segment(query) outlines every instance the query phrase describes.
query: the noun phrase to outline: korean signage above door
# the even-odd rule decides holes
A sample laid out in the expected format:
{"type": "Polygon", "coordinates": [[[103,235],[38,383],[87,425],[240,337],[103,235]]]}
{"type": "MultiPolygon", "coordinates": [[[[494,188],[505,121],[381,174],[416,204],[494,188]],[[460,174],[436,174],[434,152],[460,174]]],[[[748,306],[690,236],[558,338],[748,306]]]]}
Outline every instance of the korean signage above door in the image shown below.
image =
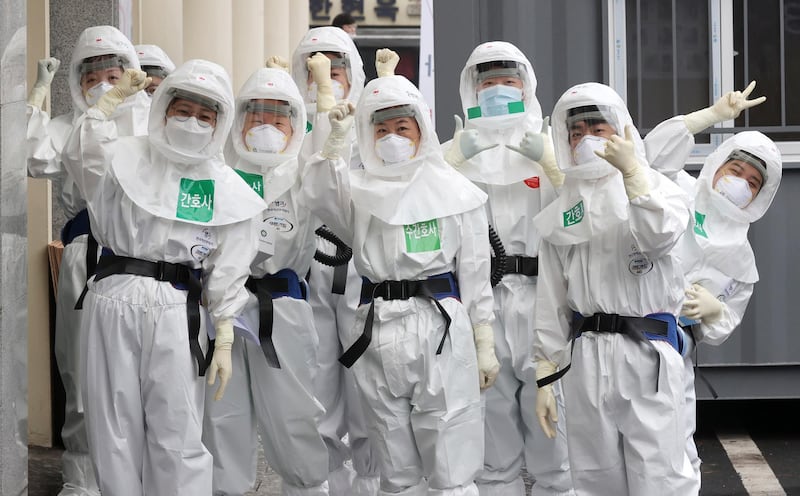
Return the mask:
{"type": "Polygon", "coordinates": [[[348,13],[353,16],[359,26],[379,26],[394,27],[413,26],[418,27],[420,24],[421,0],[309,0],[310,24],[314,26],[329,25],[335,16],[341,13],[348,13]]]}

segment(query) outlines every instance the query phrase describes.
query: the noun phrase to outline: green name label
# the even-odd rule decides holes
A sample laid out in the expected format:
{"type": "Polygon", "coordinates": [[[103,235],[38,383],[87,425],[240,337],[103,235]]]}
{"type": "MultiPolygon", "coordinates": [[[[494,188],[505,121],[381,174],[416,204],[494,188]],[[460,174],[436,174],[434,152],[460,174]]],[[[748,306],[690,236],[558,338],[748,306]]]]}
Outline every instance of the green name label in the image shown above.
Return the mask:
{"type": "Polygon", "coordinates": [[[264,196],[263,176],[259,174],[253,174],[238,170],[235,170],[238,175],[260,196],[263,198],[264,196]]]}
{"type": "Polygon", "coordinates": [[[581,200],[574,206],[567,211],[563,212],[563,223],[564,227],[568,227],[579,223],[583,220],[585,212],[584,209],[583,201],[581,200]]]}
{"type": "Polygon", "coordinates": [[[306,128],[306,133],[307,133],[311,132],[313,127],[311,122],[309,121],[307,121],[306,128]]]}
{"type": "Polygon", "coordinates": [[[407,252],[411,253],[435,251],[440,249],[440,237],[437,218],[432,220],[426,221],[404,226],[405,239],[407,252]]]}
{"type": "Polygon", "coordinates": [[[183,219],[201,222],[207,222],[211,220],[213,216],[214,192],[214,181],[209,179],[207,180],[194,180],[182,178],[180,184],[180,190],[178,199],[176,217],[183,219]]]}
{"type": "Polygon", "coordinates": [[[694,231],[696,234],[705,238],[709,238],[703,226],[706,215],[695,211],[695,220],[694,231]]]}

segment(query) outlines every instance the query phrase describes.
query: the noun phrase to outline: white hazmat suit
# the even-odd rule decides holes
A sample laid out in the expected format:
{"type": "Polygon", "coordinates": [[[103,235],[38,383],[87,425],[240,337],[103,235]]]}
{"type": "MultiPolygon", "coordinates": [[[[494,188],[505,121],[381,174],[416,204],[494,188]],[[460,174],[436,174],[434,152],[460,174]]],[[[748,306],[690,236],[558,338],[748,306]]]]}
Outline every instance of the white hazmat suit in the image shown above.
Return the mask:
{"type": "MultiPolygon", "coordinates": [[[[484,194],[444,162],[427,106],[416,88],[402,76],[389,76],[370,81],[359,100],[355,121],[365,169],[352,170],[326,146],[335,141],[333,131],[322,152],[314,155],[304,170],[303,187],[315,212],[331,229],[352,246],[356,270],[366,279],[354,325],[341,339],[348,350],[342,360],[357,358],[356,348],[364,351],[352,367],[362,396],[371,442],[375,444],[381,476],[380,495],[478,495],[473,481],[483,462],[483,434],[478,384],[479,374],[472,329],[493,321],[491,288],[489,284],[489,248],[484,194]],[[397,106],[413,111],[422,137],[414,158],[388,166],[376,154],[372,118],[376,111],[397,106]]],[[[335,128],[340,147],[344,147],[346,129],[335,128]]]]}
{"type": "MultiPolygon", "coordinates": [[[[653,156],[653,166],[682,187],[692,199],[694,220],[677,247],[686,277],[685,287],[702,286],[701,290],[719,301],[715,317],[685,322],[694,341],[716,346],[724,343],[741,322],[759,276],[753,251],[747,237],[750,224],[760,219],[771,205],[781,180],[782,162],[780,152],[772,141],[760,132],[748,131],[739,133],[728,139],[706,158],[697,180],[682,169],[694,144],[694,136],[687,127],[682,116],[677,116],[662,123],[651,131],[645,139],[648,154],[653,156]],[[756,196],[749,205],[741,209],[713,188],[714,175],[731,157],[735,151],[743,151],[763,161],[767,177],[756,196]]],[[[687,407],[686,448],[699,488],[701,463],[693,437],[696,429],[696,402],[694,365],[691,352],[684,357],[686,385],[685,394],[687,407]]]]}
{"type": "MultiPolygon", "coordinates": [[[[554,188],[538,163],[504,145],[518,146],[527,132],[538,132],[542,127],[541,109],[535,95],[536,79],[531,63],[518,48],[507,42],[494,41],[482,44],[474,49],[461,73],[460,90],[465,119],[464,132],[474,131],[481,142],[501,145],[480,152],[458,165],[457,169],[488,194],[487,216],[505,248],[507,273],[494,288],[495,310],[494,331],[497,355],[502,367],[495,384],[483,394],[485,403],[485,443],[484,468],[477,480],[481,496],[523,496],[525,491],[521,473],[523,463],[536,482],[532,490],[533,495],[572,494],[564,423],[559,424],[558,438],[551,440],[545,436],[532,412],[536,401],[537,388],[532,352],[534,306],[537,276],[534,268],[539,247],[539,234],[530,220],[555,198],[554,188]],[[478,103],[479,78],[490,74],[504,75],[517,74],[522,81],[523,106],[517,112],[487,117],[478,103]],[[510,67],[493,72],[478,69],[493,62],[502,62],[510,67]]],[[[560,415],[564,415],[562,394],[556,390],[560,415]]],[[[446,150],[453,146],[454,140],[443,145],[446,150]]]]}
{"type": "MultiPolygon", "coordinates": [[[[61,206],[69,221],[60,234],[64,247],[59,273],[56,301],[55,352],[59,372],[65,391],[64,423],[61,434],[65,449],[62,459],[62,476],[64,484],[60,496],[98,495],[99,491],[89,456],[84,420],[84,406],[81,396],[82,383],[79,377],[83,354],[80,345],[84,330],[80,323],[82,311],[74,307],[86,283],[87,255],[93,264],[98,256],[96,243],[89,239],[89,220],[84,199],[62,163],[62,151],[75,122],[89,108],[81,88],[82,64],[88,58],[104,55],[117,55],[123,68],[140,68],[132,43],[118,30],[111,26],[96,26],[85,29],[75,44],[67,75],[73,106],[73,112],[50,119],[48,114],[36,106],[28,105],[29,118],[27,130],[28,172],[31,177],[47,178],[59,184],[61,206]]],[[[146,95],[138,93],[120,105],[111,119],[116,122],[118,136],[141,136],[147,134],[147,118],[150,102],[146,95]]]]}
{"type": "MultiPolygon", "coordinates": [[[[80,120],[65,149],[65,164],[87,202],[91,224],[104,252],[85,299],[83,323],[86,327],[86,363],[81,374],[86,383],[83,391],[90,450],[102,493],[120,495],[211,494],[212,458],[201,441],[204,389],[200,376],[206,368],[202,316],[196,303],[202,298],[217,332],[217,343],[210,367],[210,380],[220,371],[222,394],[230,369],[230,348],[222,349],[223,336],[233,338],[229,323],[244,307],[249,297],[244,285],[258,246],[252,219],[263,209],[263,200],[217,157],[233,120],[233,98],[228,75],[222,67],[204,60],[187,61],[165,80],[154,95],[148,125],[149,137],[117,138],[115,122],[106,118],[109,100],[103,98],[80,120]],[[207,144],[191,146],[194,134],[169,131],[176,117],[165,118],[175,96],[194,99],[217,108],[216,121],[207,144]]],[[[128,92],[145,86],[144,73],[133,71],[123,77],[128,92]]],[[[179,122],[193,123],[195,116],[179,122]]]]}
{"type": "Polygon", "coordinates": [[[308,271],[315,248],[315,228],[318,223],[301,199],[297,156],[305,134],[305,107],[294,82],[284,70],[264,68],[255,72],[243,86],[236,100],[236,114],[230,138],[235,155],[226,157],[252,189],[264,197],[264,209],[258,217],[259,254],[251,265],[250,294],[247,306],[235,325],[240,331],[233,344],[232,359],[236,371],[221,402],[207,400],[203,439],[214,458],[214,495],[244,495],[255,483],[259,433],[267,462],[283,479],[283,495],[327,495],[328,455],[316,424],[324,409],[313,395],[312,376],[316,366],[316,337],[311,306],[307,303],[304,276],[308,271]],[[248,113],[271,112],[288,113],[294,133],[279,153],[259,152],[245,142],[242,135],[248,113]],[[258,341],[260,327],[272,330],[270,338],[258,341]],[[278,108],[262,100],[276,100],[288,103],[278,108]],[[261,347],[268,347],[271,364],[261,347]],[[272,308],[260,314],[265,305],[272,308]],[[257,285],[263,286],[260,297],[257,285]]]}
{"type": "MultiPolygon", "coordinates": [[[[538,215],[534,221],[543,238],[540,254],[539,289],[536,302],[534,350],[540,387],[537,413],[543,426],[547,423],[546,386],[557,363],[563,373],[571,357],[571,367],[562,380],[566,403],[570,467],[576,494],[689,495],[693,483],[691,468],[684,451],[683,434],[684,423],[683,366],[675,321],[683,299],[682,272],[673,250],[689,221],[688,197],[672,182],[646,165],[644,147],[621,98],[608,86],[587,82],[568,89],[556,103],[552,116],[555,156],[566,177],[558,198],[538,215]],[[569,115],[591,108],[595,119],[612,126],[616,134],[605,143],[605,161],[592,152],[576,165],[570,145],[569,115]]],[[[585,136],[575,149],[578,157],[583,143],[591,143],[585,136]]]]}
{"type": "MultiPolygon", "coordinates": [[[[320,431],[328,447],[330,472],[329,479],[331,496],[375,496],[378,484],[377,469],[366,432],[359,398],[351,372],[341,366],[337,359],[342,353],[340,337],[343,331],[351,328],[359,302],[361,282],[352,262],[333,268],[314,259],[308,275],[309,301],[312,307],[319,341],[318,353],[318,368],[314,378],[314,392],[326,410],[320,421],[320,431]],[[344,463],[348,458],[352,458],[355,477],[344,463]],[[348,444],[342,440],[347,435],[348,444]]],[[[330,52],[341,54],[350,88],[341,95],[334,93],[334,97],[355,101],[359,99],[366,80],[361,57],[352,39],[339,27],[326,26],[310,29],[297,46],[292,58],[292,76],[306,105],[310,131],[300,156],[305,160],[320,149],[330,130],[327,112],[317,112],[316,83],[310,83],[307,59],[317,52],[330,52]]],[[[353,168],[361,167],[356,134],[353,129],[349,136],[349,146],[343,153],[346,162],[353,168]]],[[[323,254],[334,255],[338,249],[332,242],[317,236],[317,249],[323,254]]]]}

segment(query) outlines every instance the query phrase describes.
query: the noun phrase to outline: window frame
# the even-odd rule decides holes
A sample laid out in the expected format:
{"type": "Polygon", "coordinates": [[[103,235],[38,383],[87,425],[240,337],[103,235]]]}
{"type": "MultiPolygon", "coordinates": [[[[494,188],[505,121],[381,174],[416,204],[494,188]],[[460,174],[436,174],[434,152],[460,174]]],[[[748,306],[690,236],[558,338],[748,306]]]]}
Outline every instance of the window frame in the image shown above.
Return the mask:
{"type": "MultiPolygon", "coordinates": [[[[709,106],[727,92],[742,88],[734,88],[733,0],[707,0],[709,7],[709,35],[710,75],[711,87],[709,92],[712,97],[709,106]]],[[[606,0],[607,53],[609,85],[617,91],[627,104],[628,99],[627,74],[626,21],[626,0],[606,0]]],[[[688,160],[688,164],[702,164],[706,156],[724,141],[743,128],[734,128],[734,121],[730,120],[713,126],[718,130],[711,133],[710,143],[698,144],[694,147],[688,160]],[[727,128],[733,128],[728,132],[721,131],[727,128]]],[[[784,162],[800,162],[800,141],[775,141],[783,157],[784,162]]]]}

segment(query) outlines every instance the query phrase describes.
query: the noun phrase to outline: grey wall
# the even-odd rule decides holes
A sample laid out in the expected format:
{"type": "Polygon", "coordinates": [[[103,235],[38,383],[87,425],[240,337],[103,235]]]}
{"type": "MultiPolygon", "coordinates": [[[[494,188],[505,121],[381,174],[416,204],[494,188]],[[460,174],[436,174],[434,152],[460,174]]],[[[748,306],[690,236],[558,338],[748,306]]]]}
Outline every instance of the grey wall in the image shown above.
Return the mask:
{"type": "Polygon", "coordinates": [[[27,216],[26,210],[27,196],[25,149],[20,143],[24,143],[26,115],[26,0],[4,0],[0,5],[0,250],[2,258],[0,265],[0,494],[10,496],[27,494],[27,216]]]}
{"type": "MultiPolygon", "coordinates": [[[[52,83],[51,92],[51,113],[53,117],[72,112],[72,103],[67,76],[74,44],[82,31],[89,27],[99,25],[110,25],[118,27],[119,23],[119,6],[120,0],[58,0],[50,2],[50,45],[51,55],[61,60],[62,64],[52,83]]],[[[61,196],[60,182],[53,181],[53,217],[52,226],[54,238],[58,238],[61,229],[67,220],[60,203],[57,199],[61,196]]]]}
{"type": "Polygon", "coordinates": [[[512,43],[521,49],[532,62],[538,83],[537,94],[544,115],[549,115],[557,99],[572,85],[588,81],[607,82],[604,71],[604,19],[603,0],[435,0],[434,11],[436,89],[436,124],[440,139],[444,141],[452,136],[454,125],[452,115],[462,113],[459,92],[459,77],[466,61],[473,48],[483,42],[500,40],[512,43]]]}

